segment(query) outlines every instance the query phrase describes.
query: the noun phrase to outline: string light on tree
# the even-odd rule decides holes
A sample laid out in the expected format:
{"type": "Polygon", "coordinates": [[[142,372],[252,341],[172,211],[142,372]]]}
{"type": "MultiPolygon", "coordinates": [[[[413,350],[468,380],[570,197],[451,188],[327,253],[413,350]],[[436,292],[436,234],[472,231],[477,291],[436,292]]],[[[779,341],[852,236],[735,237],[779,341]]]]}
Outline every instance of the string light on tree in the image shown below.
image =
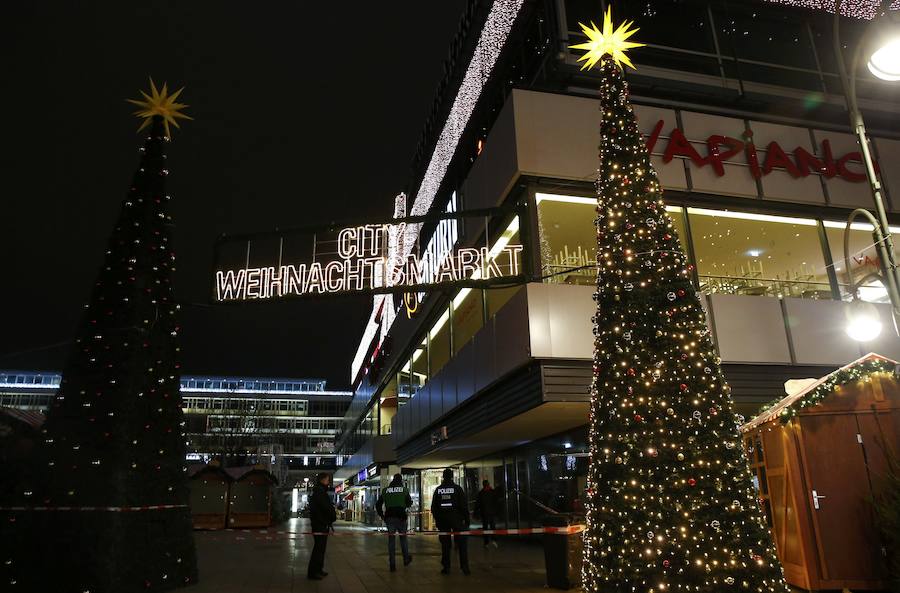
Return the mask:
{"type": "Polygon", "coordinates": [[[724,591],[784,592],[788,591],[759,507],[737,428],[738,421],[709,334],[700,301],[691,281],[692,271],[662,200],[662,192],[629,101],[621,64],[631,64],[624,52],[642,45],[628,40],[637,30],[628,23],[613,28],[611,12],[606,11],[603,29],[581,25],[589,41],[572,47],[583,50],[584,69],[598,64],[602,74],[599,167],[597,185],[597,312],[594,318],[595,345],[589,435],[591,448],[583,576],[585,591],[720,593],[724,591]]]}

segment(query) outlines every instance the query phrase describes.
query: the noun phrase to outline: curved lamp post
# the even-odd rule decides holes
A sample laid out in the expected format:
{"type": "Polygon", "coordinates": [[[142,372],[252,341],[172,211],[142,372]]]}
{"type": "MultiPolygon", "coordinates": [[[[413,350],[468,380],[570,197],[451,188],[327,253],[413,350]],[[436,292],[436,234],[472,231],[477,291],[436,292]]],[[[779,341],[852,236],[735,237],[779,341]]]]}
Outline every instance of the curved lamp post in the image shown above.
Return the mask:
{"type": "Polygon", "coordinates": [[[865,209],[856,209],[850,215],[844,233],[844,251],[846,274],[852,301],[847,331],[851,338],[862,341],[872,340],[880,334],[881,323],[873,306],[860,300],[858,294],[860,286],[871,279],[879,279],[885,287],[890,300],[895,331],[900,335],[900,277],[894,255],[893,243],[884,203],[882,185],[877,175],[863,118],[859,108],[856,90],[856,70],[865,46],[873,50],[868,61],[869,70],[876,76],[884,80],[900,80],[900,27],[893,26],[888,12],[890,0],[883,0],[881,10],[885,14],[867,27],[866,33],[853,52],[848,73],[840,43],[840,11],[842,0],[836,0],[833,31],[834,48],[840,77],[849,113],[851,126],[859,144],[863,162],[875,205],[875,215],[865,209]],[[870,274],[854,283],[849,263],[849,233],[853,220],[861,216],[866,218],[873,227],[873,236],[881,268],[881,274],[870,274]]]}

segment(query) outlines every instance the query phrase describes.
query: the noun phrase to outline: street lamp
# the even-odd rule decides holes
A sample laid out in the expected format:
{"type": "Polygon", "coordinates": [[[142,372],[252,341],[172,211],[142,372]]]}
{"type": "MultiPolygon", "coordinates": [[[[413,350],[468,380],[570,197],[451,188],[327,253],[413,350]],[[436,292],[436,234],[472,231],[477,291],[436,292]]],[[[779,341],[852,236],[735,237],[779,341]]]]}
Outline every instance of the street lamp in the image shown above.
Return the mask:
{"type": "Polygon", "coordinates": [[[868,63],[868,67],[872,74],[883,80],[890,81],[896,81],[900,80],[900,39],[895,39],[886,44],[874,52],[870,58],[868,63]]]}
{"type": "Polygon", "coordinates": [[[881,334],[882,328],[882,324],[877,311],[872,304],[861,300],[854,300],[850,305],[850,309],[848,312],[848,322],[846,328],[847,335],[854,340],[862,342],[867,342],[875,339],[881,334]]]}
{"type": "Polygon", "coordinates": [[[851,126],[857,138],[875,206],[875,215],[865,209],[856,209],[850,214],[844,234],[844,252],[846,272],[850,294],[854,302],[851,306],[847,332],[851,338],[861,341],[870,341],[880,334],[881,324],[873,307],[866,307],[859,299],[859,286],[871,279],[880,280],[885,287],[890,300],[895,332],[900,336],[900,284],[891,235],[884,204],[882,187],[877,175],[863,118],[859,108],[856,90],[856,71],[864,45],[872,51],[868,64],[869,70],[876,76],[884,80],[900,80],[900,28],[894,25],[888,13],[890,0],[883,0],[880,13],[885,14],[869,26],[853,53],[848,74],[841,46],[839,29],[841,0],[835,0],[833,38],[837,64],[849,114],[851,126]],[[849,232],[854,219],[861,216],[868,219],[873,228],[873,237],[881,268],[881,274],[870,274],[857,283],[853,281],[849,256],[849,232]]]}

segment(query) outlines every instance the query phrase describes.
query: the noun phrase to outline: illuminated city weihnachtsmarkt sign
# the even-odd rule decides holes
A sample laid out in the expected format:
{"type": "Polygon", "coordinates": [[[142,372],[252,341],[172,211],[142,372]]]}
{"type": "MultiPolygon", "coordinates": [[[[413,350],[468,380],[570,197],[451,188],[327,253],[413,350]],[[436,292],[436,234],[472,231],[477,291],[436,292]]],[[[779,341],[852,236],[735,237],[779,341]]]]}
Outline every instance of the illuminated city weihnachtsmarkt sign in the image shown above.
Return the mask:
{"type": "MultiPolygon", "coordinates": [[[[329,294],[415,292],[442,286],[484,286],[513,281],[522,274],[521,260],[523,246],[506,233],[488,246],[457,247],[461,224],[458,216],[437,221],[427,244],[419,250],[417,242],[423,223],[366,224],[306,234],[303,238],[277,236],[278,247],[270,249],[269,262],[251,265],[249,254],[241,265],[215,269],[214,299],[219,302],[264,300],[329,294]],[[285,239],[302,247],[285,254],[285,239]],[[417,246],[405,248],[406,242],[417,246]]],[[[238,252],[250,253],[250,239],[242,239],[238,252]]]]}

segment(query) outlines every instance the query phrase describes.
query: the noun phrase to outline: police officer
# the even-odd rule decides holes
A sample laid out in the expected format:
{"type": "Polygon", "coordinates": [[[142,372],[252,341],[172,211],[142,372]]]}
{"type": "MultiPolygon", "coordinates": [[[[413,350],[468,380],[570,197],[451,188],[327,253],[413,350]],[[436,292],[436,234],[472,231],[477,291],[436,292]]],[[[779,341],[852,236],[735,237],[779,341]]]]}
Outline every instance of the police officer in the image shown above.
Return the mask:
{"type": "MultiPolygon", "coordinates": [[[[444,470],[442,483],[436,488],[432,500],[431,511],[439,531],[444,532],[454,532],[469,529],[470,521],[466,494],[462,487],[453,482],[453,471],[448,468],[444,470]]],[[[439,537],[442,549],[442,567],[441,574],[449,574],[451,559],[451,533],[442,533],[439,537]]],[[[461,570],[466,575],[470,574],[467,549],[467,540],[465,536],[453,535],[458,551],[461,570]]]]}
{"type": "Polygon", "coordinates": [[[388,552],[390,569],[391,573],[396,571],[395,554],[396,549],[395,534],[399,533],[404,566],[408,566],[412,561],[412,557],[409,553],[406,533],[408,529],[407,509],[413,504],[409,491],[403,484],[401,474],[397,473],[393,477],[391,484],[382,491],[376,502],[376,511],[386,525],[389,534],[388,541],[388,552]]]}
{"type": "Polygon", "coordinates": [[[326,473],[319,473],[309,502],[311,527],[314,534],[314,545],[310,557],[308,568],[308,579],[313,580],[321,580],[329,574],[324,571],[325,554],[327,545],[328,532],[332,529],[332,525],[336,520],[336,511],[327,490],[332,476],[326,473]]]}

